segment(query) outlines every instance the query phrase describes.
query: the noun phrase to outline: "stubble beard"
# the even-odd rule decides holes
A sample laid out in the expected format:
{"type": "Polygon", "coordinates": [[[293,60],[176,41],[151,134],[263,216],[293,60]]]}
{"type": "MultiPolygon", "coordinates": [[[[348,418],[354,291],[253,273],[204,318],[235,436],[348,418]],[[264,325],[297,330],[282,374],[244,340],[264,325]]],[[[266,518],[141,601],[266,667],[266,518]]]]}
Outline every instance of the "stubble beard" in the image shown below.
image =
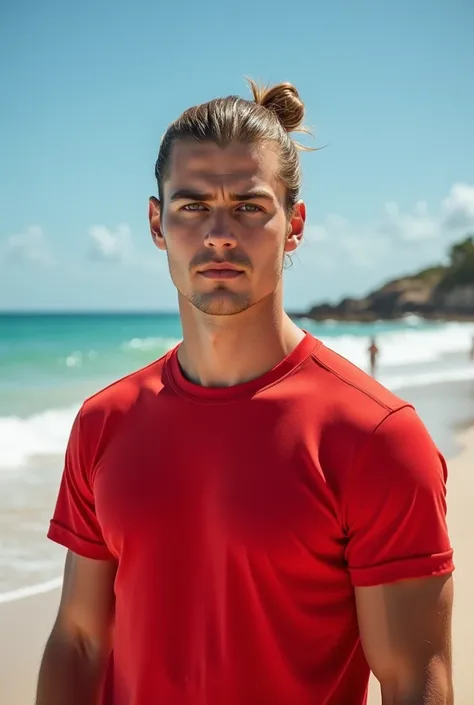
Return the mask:
{"type": "Polygon", "coordinates": [[[217,316],[227,316],[236,315],[245,311],[252,306],[252,302],[249,296],[245,294],[238,294],[229,290],[225,287],[219,287],[212,292],[202,293],[193,293],[184,297],[196,308],[205,314],[217,316]]]}

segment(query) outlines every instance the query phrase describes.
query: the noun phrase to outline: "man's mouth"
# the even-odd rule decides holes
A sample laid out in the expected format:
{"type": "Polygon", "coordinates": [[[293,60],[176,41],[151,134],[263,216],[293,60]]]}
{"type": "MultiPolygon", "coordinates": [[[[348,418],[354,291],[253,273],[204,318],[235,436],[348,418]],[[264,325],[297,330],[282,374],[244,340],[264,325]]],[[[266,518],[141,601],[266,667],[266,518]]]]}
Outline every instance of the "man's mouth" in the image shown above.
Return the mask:
{"type": "Polygon", "coordinates": [[[229,279],[233,279],[237,278],[243,274],[244,271],[230,268],[208,268],[208,269],[199,271],[199,274],[204,277],[210,279],[216,279],[220,280],[229,279]]]}
{"type": "Polygon", "coordinates": [[[233,279],[237,278],[243,274],[243,270],[236,267],[233,264],[226,262],[220,263],[211,263],[197,272],[204,277],[210,279],[217,279],[221,280],[226,279],[233,279]]]}

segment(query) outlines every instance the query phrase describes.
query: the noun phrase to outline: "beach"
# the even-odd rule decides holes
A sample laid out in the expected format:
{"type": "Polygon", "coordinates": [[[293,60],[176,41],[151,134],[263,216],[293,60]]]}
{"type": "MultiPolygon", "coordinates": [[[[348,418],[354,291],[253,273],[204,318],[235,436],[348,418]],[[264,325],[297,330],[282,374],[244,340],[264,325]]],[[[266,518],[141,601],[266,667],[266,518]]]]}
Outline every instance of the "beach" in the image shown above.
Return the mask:
{"type": "MultiPolygon", "coordinates": [[[[45,538],[60,478],[63,457],[70,426],[82,399],[115,379],[152,361],[169,349],[180,336],[179,321],[171,316],[40,317],[0,321],[0,337],[9,343],[0,347],[0,367],[7,372],[0,380],[0,705],[32,705],[40,658],[58,606],[60,578],[65,551],[45,538]]],[[[471,639],[474,632],[474,610],[468,601],[474,574],[470,559],[474,553],[474,514],[471,508],[474,486],[474,365],[465,353],[474,330],[472,324],[426,324],[412,318],[405,322],[389,324],[379,322],[370,327],[330,323],[313,328],[310,322],[302,323],[329,346],[363,368],[368,336],[376,334],[381,351],[380,381],[414,405],[443,454],[449,459],[448,514],[451,537],[455,552],[455,606],[453,622],[453,663],[457,705],[471,705],[474,701],[474,677],[472,673],[471,639]]],[[[376,684],[372,684],[369,705],[381,703],[376,684]]]]}
{"type": "MultiPolygon", "coordinates": [[[[456,705],[471,705],[474,701],[474,679],[472,667],[472,635],[474,631],[474,610],[472,606],[472,586],[474,579],[472,560],[474,553],[474,516],[472,510],[472,498],[474,494],[474,426],[457,432],[456,439],[460,451],[449,461],[448,516],[451,537],[455,552],[455,603],[453,617],[453,665],[456,705]]],[[[2,686],[0,693],[0,705],[33,705],[36,676],[44,644],[53,623],[59,599],[59,589],[53,589],[46,593],[0,604],[0,682],[2,686]]],[[[381,702],[377,682],[371,682],[369,705],[377,705],[381,702]]]]}

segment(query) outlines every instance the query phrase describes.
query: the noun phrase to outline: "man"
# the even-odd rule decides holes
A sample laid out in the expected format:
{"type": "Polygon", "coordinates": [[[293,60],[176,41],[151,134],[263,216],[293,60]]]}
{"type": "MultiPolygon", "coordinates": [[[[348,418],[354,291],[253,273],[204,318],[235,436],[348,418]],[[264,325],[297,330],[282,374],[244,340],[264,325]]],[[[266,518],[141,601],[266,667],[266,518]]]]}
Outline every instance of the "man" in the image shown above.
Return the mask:
{"type": "Polygon", "coordinates": [[[370,341],[369,348],[368,346],[369,359],[370,373],[372,377],[376,376],[377,365],[377,361],[379,350],[377,346],[375,337],[373,336],[370,341]]]}
{"type": "Polygon", "coordinates": [[[446,529],[445,464],[413,408],[299,328],[285,315],[282,305],[282,271],[285,256],[295,251],[302,239],[306,208],[299,198],[300,175],[297,149],[288,132],[300,128],[305,110],[294,86],[285,83],[263,91],[253,84],[254,102],[230,96],[188,110],[167,130],[156,165],[159,200],[151,198],[149,212],[153,242],[167,254],[170,273],[178,294],[184,341],[163,358],[86,400],[72,428],[61,486],[49,536],[68,548],[60,609],[42,660],[37,705],[361,705],[365,702],[370,668],[380,682],[384,705],[452,703],[450,644],[452,552],[446,529]]]}

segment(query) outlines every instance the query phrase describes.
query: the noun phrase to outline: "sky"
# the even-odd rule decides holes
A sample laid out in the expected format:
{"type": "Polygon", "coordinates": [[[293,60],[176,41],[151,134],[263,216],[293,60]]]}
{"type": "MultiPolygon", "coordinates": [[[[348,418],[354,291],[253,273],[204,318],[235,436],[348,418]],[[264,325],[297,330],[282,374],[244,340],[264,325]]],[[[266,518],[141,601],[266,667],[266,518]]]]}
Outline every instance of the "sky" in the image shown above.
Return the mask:
{"type": "Polygon", "coordinates": [[[311,144],[325,149],[303,154],[303,196],[308,208],[306,238],[285,275],[285,302],[288,309],[302,311],[314,303],[364,294],[394,276],[409,273],[444,258],[451,243],[474,230],[474,41],[474,3],[470,0],[400,0],[396,4],[364,0],[301,0],[297,3],[242,0],[236,5],[216,1],[167,3],[145,0],[83,0],[79,3],[20,0],[0,6],[0,310],[168,310],[176,310],[176,293],[167,273],[166,256],[152,245],[147,222],[148,196],[155,195],[154,166],[160,140],[168,125],[188,106],[229,94],[248,96],[245,75],[266,82],[292,81],[308,108],[306,121],[316,135],[311,144]]]}

